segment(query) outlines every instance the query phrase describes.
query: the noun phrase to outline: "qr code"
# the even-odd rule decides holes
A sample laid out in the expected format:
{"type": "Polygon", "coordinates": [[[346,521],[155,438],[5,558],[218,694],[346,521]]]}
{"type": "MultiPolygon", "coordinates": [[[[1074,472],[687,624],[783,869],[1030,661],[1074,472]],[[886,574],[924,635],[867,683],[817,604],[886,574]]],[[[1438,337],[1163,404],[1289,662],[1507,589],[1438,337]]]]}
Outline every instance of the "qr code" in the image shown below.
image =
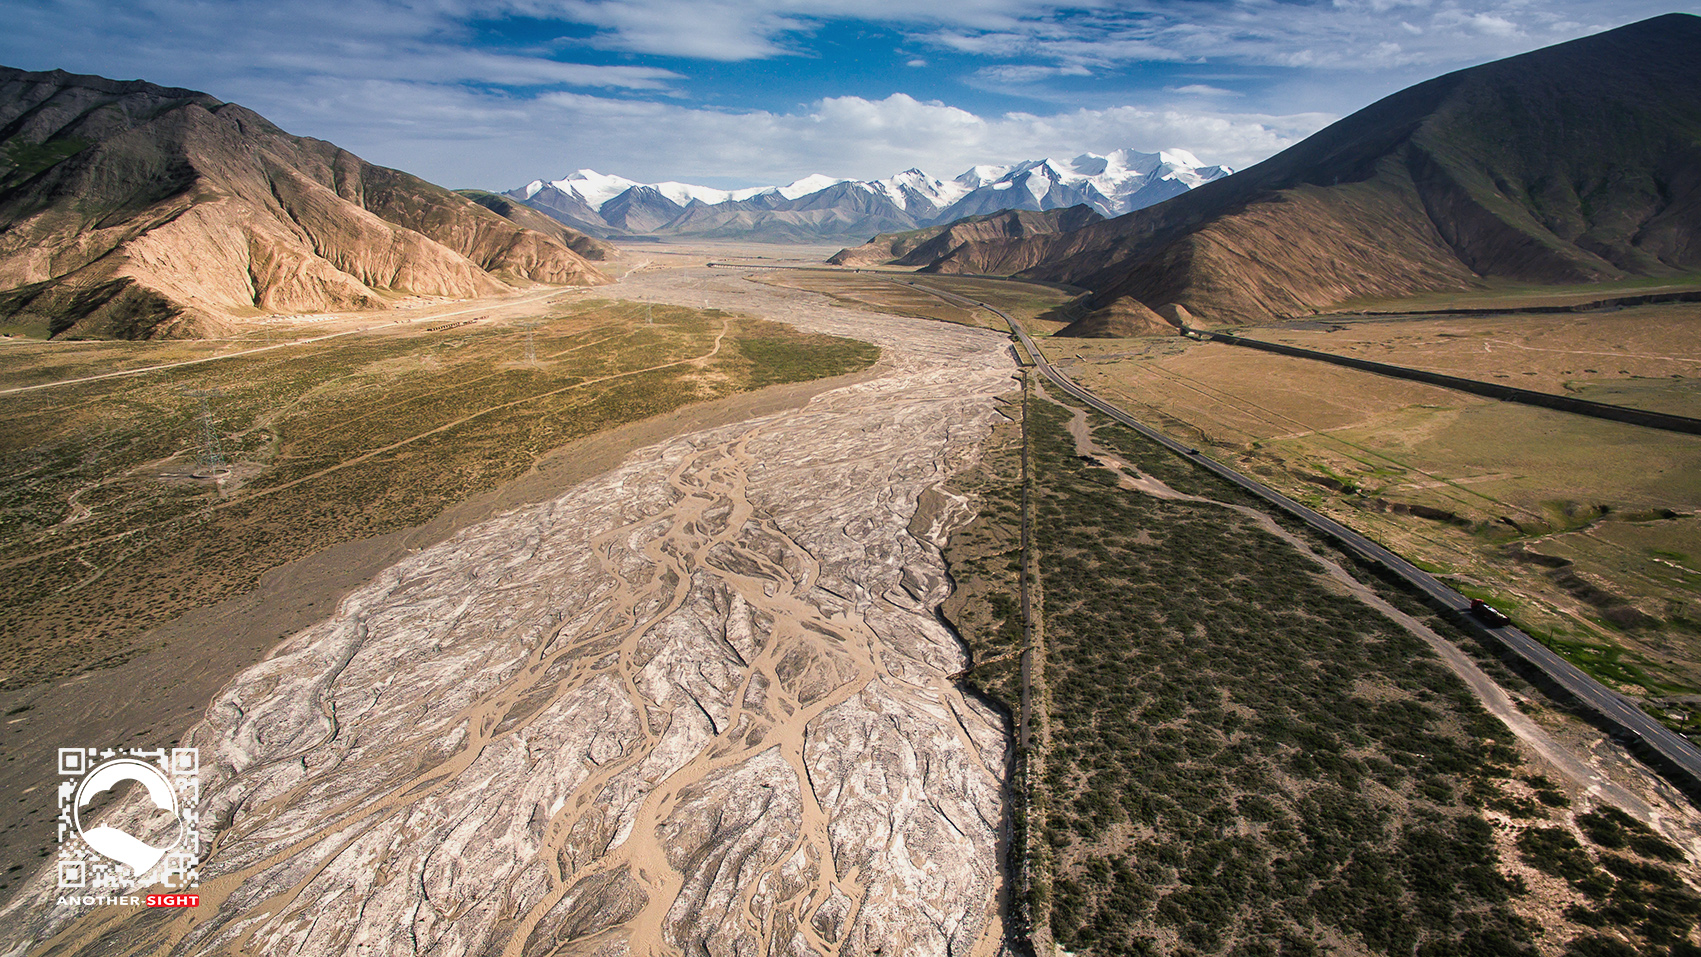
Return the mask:
{"type": "Polygon", "coordinates": [[[58,884],[63,890],[118,891],[141,883],[160,884],[173,889],[193,888],[198,884],[199,844],[199,762],[196,748],[63,748],[58,750],[58,884]],[[115,786],[127,783],[141,788],[135,799],[126,798],[120,813],[103,813],[91,804],[115,786]]]}

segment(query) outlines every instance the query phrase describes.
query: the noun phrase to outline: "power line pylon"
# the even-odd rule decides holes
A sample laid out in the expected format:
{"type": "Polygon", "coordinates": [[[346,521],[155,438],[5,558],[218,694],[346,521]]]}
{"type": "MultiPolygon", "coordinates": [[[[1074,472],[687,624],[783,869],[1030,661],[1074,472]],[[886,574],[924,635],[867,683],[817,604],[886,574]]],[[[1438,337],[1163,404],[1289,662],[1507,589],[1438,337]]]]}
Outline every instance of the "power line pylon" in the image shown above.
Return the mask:
{"type": "Polygon", "coordinates": [[[526,322],[519,325],[526,330],[526,337],[524,351],[524,363],[528,365],[537,365],[537,358],[535,344],[535,329],[538,324],[534,322],[526,322]]]}
{"type": "Polygon", "coordinates": [[[210,406],[209,399],[223,394],[221,389],[208,389],[206,390],[184,390],[183,395],[199,400],[200,412],[199,418],[202,436],[202,451],[199,464],[206,469],[222,469],[228,465],[222,447],[222,442],[210,406]]]}

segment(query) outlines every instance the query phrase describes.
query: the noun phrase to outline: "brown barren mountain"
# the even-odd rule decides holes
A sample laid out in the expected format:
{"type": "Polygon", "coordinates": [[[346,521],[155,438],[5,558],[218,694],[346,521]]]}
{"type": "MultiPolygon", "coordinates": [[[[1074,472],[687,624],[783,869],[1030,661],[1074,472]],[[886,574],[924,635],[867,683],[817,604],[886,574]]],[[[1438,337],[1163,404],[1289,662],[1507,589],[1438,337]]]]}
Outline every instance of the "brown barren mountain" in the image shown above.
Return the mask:
{"type": "Polygon", "coordinates": [[[613,244],[570,227],[532,208],[496,193],[473,189],[462,189],[455,192],[502,216],[519,226],[551,237],[588,260],[605,261],[617,258],[620,252],[613,244]]]}
{"type": "Polygon", "coordinates": [[[941,272],[1006,273],[1092,288],[1096,308],[1131,299],[1166,315],[1178,304],[1207,326],[1307,315],[1353,299],[1477,287],[1486,279],[1535,284],[1580,283],[1701,270],[1701,61],[1701,18],[1674,13],[1572,42],[1446,75],[1387,97],[1256,166],[1148,209],[1063,234],[965,244],[926,267],[941,272]]]}
{"type": "Polygon", "coordinates": [[[1168,335],[1179,331],[1181,323],[1173,322],[1134,299],[1124,296],[1094,310],[1055,333],[1056,336],[1091,338],[1127,338],[1152,335],[1168,335]]]}
{"type": "Polygon", "coordinates": [[[132,338],[191,337],[218,333],[242,315],[381,308],[402,294],[467,298],[507,292],[511,283],[594,284],[608,280],[560,240],[517,225],[466,198],[407,174],[367,163],[327,142],[290,135],[251,111],[193,91],[63,73],[33,73],[0,68],[0,318],[41,324],[50,335],[132,338]]]}
{"type": "Polygon", "coordinates": [[[1053,234],[1075,230],[1105,220],[1101,214],[1084,204],[1071,207],[1042,211],[1010,209],[990,214],[974,216],[927,228],[877,235],[863,245],[842,250],[828,260],[829,264],[854,266],[877,265],[926,266],[966,244],[1053,234]]]}

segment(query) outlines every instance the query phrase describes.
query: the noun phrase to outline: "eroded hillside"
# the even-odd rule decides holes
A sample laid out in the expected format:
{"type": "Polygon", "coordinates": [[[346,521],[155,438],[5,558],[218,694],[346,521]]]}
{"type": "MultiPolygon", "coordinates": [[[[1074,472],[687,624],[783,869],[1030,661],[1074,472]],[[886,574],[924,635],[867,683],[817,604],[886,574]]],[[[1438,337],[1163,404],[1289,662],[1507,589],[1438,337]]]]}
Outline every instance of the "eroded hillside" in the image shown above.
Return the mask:
{"type": "Polygon", "coordinates": [[[324,141],[292,136],[251,111],[192,91],[94,77],[0,69],[0,141],[7,162],[0,164],[0,316],[45,335],[104,338],[190,337],[228,331],[237,316],[383,308],[398,298],[413,295],[471,298],[511,291],[510,283],[597,284],[607,278],[557,238],[523,228],[463,197],[405,173],[375,166],[324,141]]]}

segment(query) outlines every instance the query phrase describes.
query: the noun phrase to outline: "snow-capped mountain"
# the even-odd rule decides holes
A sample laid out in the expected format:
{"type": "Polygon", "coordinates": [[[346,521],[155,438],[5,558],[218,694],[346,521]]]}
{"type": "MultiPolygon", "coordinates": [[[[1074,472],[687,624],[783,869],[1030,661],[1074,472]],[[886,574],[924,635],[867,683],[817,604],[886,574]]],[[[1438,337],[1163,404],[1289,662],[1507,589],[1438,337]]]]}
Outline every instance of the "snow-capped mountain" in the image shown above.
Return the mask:
{"type": "Polygon", "coordinates": [[[1232,172],[1223,166],[1207,166],[1183,149],[1148,154],[1124,148],[1104,156],[1086,153],[1064,161],[1042,159],[1005,166],[979,164],[951,180],[940,180],[914,168],[882,180],[860,181],[813,175],[786,185],[727,190],[669,181],[650,185],[584,168],[554,181],[537,180],[505,194],[576,228],[602,236],[643,234],[788,240],[859,238],[874,232],[911,229],[1006,209],[1047,210],[1085,204],[1109,218],[1160,202],[1232,172]]]}
{"type": "Polygon", "coordinates": [[[944,221],[1010,208],[1049,209],[1084,204],[1110,218],[1166,200],[1231,172],[1227,167],[1207,166],[1186,150],[1143,153],[1125,148],[1103,156],[1087,153],[1066,161],[1044,159],[1003,167],[976,166],[954,180],[966,193],[943,212],[944,221]]]}

